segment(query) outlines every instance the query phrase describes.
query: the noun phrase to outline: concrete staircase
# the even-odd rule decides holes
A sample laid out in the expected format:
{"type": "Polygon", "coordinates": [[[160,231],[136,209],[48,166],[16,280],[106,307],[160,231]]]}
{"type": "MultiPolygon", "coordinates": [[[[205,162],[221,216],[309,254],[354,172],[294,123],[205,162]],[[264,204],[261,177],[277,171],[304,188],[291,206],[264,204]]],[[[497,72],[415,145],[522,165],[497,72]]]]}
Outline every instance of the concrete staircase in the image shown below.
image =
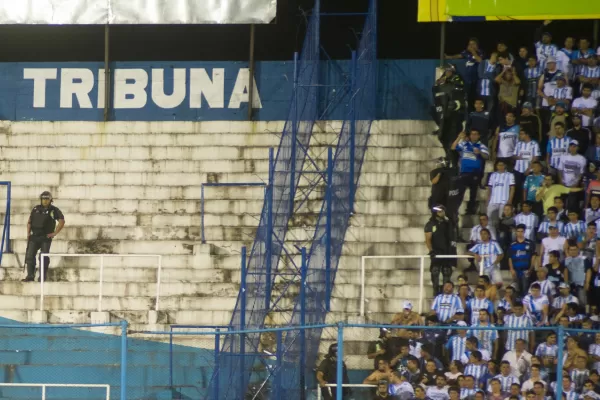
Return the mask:
{"type": "MultiPolygon", "coordinates": [[[[111,322],[127,318],[133,330],[168,329],[168,324],[228,324],[240,283],[240,247],[252,243],[263,201],[262,188],[206,188],[205,225],[206,244],[200,244],[200,184],[204,182],[266,182],[268,174],[268,148],[278,146],[282,122],[202,122],[198,123],[166,122],[156,123],[134,122],[97,123],[23,122],[0,125],[0,171],[3,180],[13,181],[12,242],[15,254],[5,254],[0,274],[0,316],[21,322],[88,323],[97,318],[99,263],[98,258],[65,258],[53,260],[49,274],[52,281],[45,285],[47,315],[39,314],[39,283],[22,284],[26,220],[41,191],[50,190],[56,199],[55,204],[65,213],[67,226],[51,246],[54,253],[162,254],[162,271],[159,313],[154,312],[158,266],[152,258],[107,258],[105,262],[102,310],[108,312],[111,322]]],[[[426,202],[430,189],[428,174],[436,158],[443,155],[427,121],[379,121],[374,123],[352,218],[344,246],[327,322],[335,322],[358,316],[360,305],[360,256],[365,255],[426,254],[422,229],[429,215],[426,202]]],[[[388,322],[406,298],[418,303],[419,263],[412,260],[368,260],[367,267],[366,303],[367,321],[388,322]]],[[[350,333],[349,368],[370,369],[372,362],[366,359],[366,340],[376,339],[377,333],[350,333]]],[[[338,122],[318,124],[311,144],[323,163],[327,146],[335,143],[338,122]]],[[[295,218],[289,236],[310,239],[313,233],[303,227],[306,215],[295,218]]],[[[312,193],[307,208],[316,216],[320,210],[322,191],[312,193]]],[[[323,333],[322,350],[330,343],[327,332],[323,333]]],[[[275,315],[271,323],[281,323],[275,315]]]]}

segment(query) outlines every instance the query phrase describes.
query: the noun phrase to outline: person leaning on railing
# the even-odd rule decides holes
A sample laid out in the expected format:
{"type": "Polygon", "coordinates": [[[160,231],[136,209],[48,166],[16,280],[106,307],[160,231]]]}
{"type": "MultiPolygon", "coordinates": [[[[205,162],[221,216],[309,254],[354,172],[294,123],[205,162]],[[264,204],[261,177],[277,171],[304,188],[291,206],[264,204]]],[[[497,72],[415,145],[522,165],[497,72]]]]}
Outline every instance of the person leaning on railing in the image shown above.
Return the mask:
{"type": "MultiPolygon", "coordinates": [[[[337,360],[338,344],[334,343],[329,346],[328,353],[318,367],[316,375],[320,388],[324,400],[331,400],[335,399],[336,387],[328,387],[327,384],[337,384],[337,360]]],[[[349,381],[346,364],[342,361],[343,373],[343,384],[348,384],[349,381]]],[[[344,387],[343,390],[344,395],[350,395],[350,388],[344,387]]]]}

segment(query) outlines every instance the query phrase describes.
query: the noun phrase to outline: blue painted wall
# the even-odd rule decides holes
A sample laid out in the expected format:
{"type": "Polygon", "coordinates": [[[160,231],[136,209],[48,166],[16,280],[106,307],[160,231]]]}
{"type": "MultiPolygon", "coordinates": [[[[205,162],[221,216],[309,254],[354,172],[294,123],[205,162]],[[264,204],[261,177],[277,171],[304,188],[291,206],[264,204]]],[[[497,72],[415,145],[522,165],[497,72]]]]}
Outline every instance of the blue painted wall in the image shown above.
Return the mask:
{"type": "MultiPolygon", "coordinates": [[[[240,62],[159,62],[137,63],[130,62],[111,64],[113,76],[133,72],[134,78],[113,80],[112,92],[120,91],[119,101],[113,97],[112,120],[170,120],[191,121],[214,120],[246,120],[247,101],[236,104],[235,99],[246,92],[247,64],[240,62]],[[156,104],[152,97],[164,91],[162,107],[156,104]],[[195,77],[196,95],[190,95],[192,73],[195,77]],[[174,79],[176,69],[183,74],[181,79],[174,79]],[[132,87],[136,93],[126,94],[132,87]],[[198,79],[199,74],[207,79],[198,79]],[[222,84],[217,83],[222,75],[222,84]],[[198,90],[203,90],[203,95],[198,94],[198,90]]],[[[101,121],[103,117],[103,103],[97,94],[103,85],[102,63],[0,63],[0,119],[20,121],[38,120],[57,121],[79,120],[84,121],[101,121]],[[82,98],[71,93],[77,90],[84,94],[82,98]]],[[[436,60],[380,60],[378,67],[378,119],[429,119],[430,89],[433,84],[436,60]]],[[[260,62],[256,65],[255,80],[262,107],[255,109],[255,120],[286,120],[293,83],[293,62],[260,62]]],[[[344,86],[348,81],[349,61],[344,61],[323,62],[321,70],[321,82],[324,86],[320,94],[320,107],[324,119],[344,119],[348,109],[344,86]]]]}

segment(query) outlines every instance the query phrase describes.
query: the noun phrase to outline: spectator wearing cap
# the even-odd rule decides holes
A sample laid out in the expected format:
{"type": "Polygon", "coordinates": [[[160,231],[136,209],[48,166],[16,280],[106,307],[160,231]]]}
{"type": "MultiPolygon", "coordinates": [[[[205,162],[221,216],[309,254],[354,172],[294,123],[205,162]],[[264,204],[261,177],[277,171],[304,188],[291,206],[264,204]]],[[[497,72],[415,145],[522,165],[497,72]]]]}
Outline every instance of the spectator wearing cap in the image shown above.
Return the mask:
{"type": "MultiPolygon", "coordinates": [[[[482,98],[476,98],[474,105],[474,111],[469,113],[465,127],[466,132],[474,130],[480,133],[480,141],[483,145],[488,146],[490,138],[492,122],[492,110],[485,106],[486,99],[482,98]]],[[[493,100],[487,100],[493,105],[493,100]]]]}
{"type": "Polygon", "coordinates": [[[569,284],[565,282],[558,283],[558,291],[559,295],[554,299],[552,303],[553,313],[557,313],[559,311],[569,303],[575,303],[579,304],[578,298],[574,296],[570,293],[570,289],[571,289],[569,284]]]}
{"type": "Polygon", "coordinates": [[[592,85],[588,83],[582,84],[581,97],[576,98],[573,102],[572,107],[572,111],[581,114],[582,118],[582,126],[587,127],[592,125],[594,113],[598,105],[597,100],[590,96],[593,89],[592,85]]]}
{"type": "Polygon", "coordinates": [[[498,117],[501,121],[506,114],[509,111],[515,112],[517,108],[521,81],[516,71],[515,67],[511,65],[503,64],[501,72],[495,77],[495,81],[498,85],[498,117]]]}
{"type": "Polygon", "coordinates": [[[402,311],[394,315],[391,322],[392,325],[411,326],[420,326],[423,322],[421,317],[418,313],[413,311],[413,306],[412,302],[408,301],[403,301],[402,311]]]}
{"type": "Polygon", "coordinates": [[[525,201],[522,206],[522,212],[515,217],[515,223],[518,225],[525,225],[526,228],[525,233],[525,238],[531,241],[534,241],[536,237],[536,233],[539,223],[539,219],[537,215],[532,212],[532,208],[533,204],[529,201],[525,201]]]}
{"type": "Polygon", "coordinates": [[[535,34],[535,46],[537,58],[542,66],[545,67],[549,57],[555,57],[558,52],[558,47],[552,43],[552,35],[546,30],[546,26],[552,22],[550,21],[544,21],[543,25],[537,28],[535,34]]]}
{"type": "Polygon", "coordinates": [[[581,115],[577,113],[572,113],[571,118],[572,128],[566,132],[566,136],[572,139],[577,141],[579,144],[578,153],[585,156],[587,154],[590,143],[591,132],[589,128],[582,126],[582,119],[581,115]]]}
{"type": "Polygon", "coordinates": [[[519,120],[519,124],[521,129],[525,129],[529,132],[532,139],[538,141],[538,143],[542,143],[543,138],[541,128],[541,123],[540,119],[538,115],[534,113],[533,104],[527,101],[523,103],[521,113],[519,120]]]}
{"type": "Polygon", "coordinates": [[[573,98],[572,88],[567,85],[567,77],[562,73],[558,73],[555,77],[556,86],[553,92],[550,96],[544,97],[546,99],[551,110],[554,110],[555,105],[559,102],[563,102],[565,104],[565,108],[568,109],[571,102],[573,98]]]}
{"type": "MultiPolygon", "coordinates": [[[[578,149],[579,145],[578,141],[571,139],[569,142],[569,146],[568,153],[562,156],[560,162],[558,169],[560,179],[564,186],[572,188],[572,187],[580,187],[582,177],[586,170],[587,163],[586,159],[582,155],[578,154],[578,149]]],[[[578,208],[578,205],[574,204],[567,205],[573,208],[578,208]]]]}
{"type": "Polygon", "coordinates": [[[523,295],[527,292],[528,284],[528,275],[531,268],[534,264],[536,255],[536,246],[534,242],[528,239],[525,235],[527,227],[523,224],[518,224],[516,230],[516,239],[510,246],[508,250],[509,268],[514,281],[516,281],[521,295],[523,295]]]}
{"type": "Polygon", "coordinates": [[[449,281],[452,274],[452,269],[455,264],[455,259],[441,258],[435,257],[438,255],[451,255],[456,254],[456,238],[454,237],[455,231],[450,220],[445,216],[445,207],[440,205],[432,208],[432,216],[425,226],[425,242],[428,249],[431,260],[430,270],[431,274],[431,281],[433,286],[434,294],[439,294],[441,290],[439,278],[441,272],[444,281],[449,281]]]}

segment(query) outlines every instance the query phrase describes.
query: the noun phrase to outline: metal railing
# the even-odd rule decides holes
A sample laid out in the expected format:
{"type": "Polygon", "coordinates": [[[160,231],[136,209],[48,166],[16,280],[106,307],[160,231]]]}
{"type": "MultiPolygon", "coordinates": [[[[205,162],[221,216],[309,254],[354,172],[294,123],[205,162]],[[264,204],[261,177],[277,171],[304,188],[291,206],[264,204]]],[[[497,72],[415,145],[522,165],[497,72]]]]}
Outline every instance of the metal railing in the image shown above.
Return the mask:
{"type": "MultiPolygon", "coordinates": [[[[419,291],[418,312],[423,313],[423,304],[425,293],[424,294],[425,260],[431,257],[428,255],[385,255],[383,256],[361,256],[361,263],[360,271],[361,275],[361,287],[360,291],[361,295],[360,300],[360,316],[365,317],[365,264],[367,259],[420,259],[419,291]]],[[[465,259],[474,258],[473,256],[467,255],[437,255],[436,258],[445,259],[465,259]]],[[[480,275],[483,274],[484,269],[483,262],[483,256],[480,265],[480,275]]]]}
{"type": "Polygon", "coordinates": [[[46,388],[51,387],[55,387],[66,388],[70,387],[77,388],[104,388],[106,392],[105,400],[110,400],[110,385],[106,384],[62,384],[40,383],[0,383],[0,387],[41,387],[41,400],[46,400],[46,388]]]}
{"type": "Polygon", "coordinates": [[[10,181],[0,181],[0,186],[7,186],[6,205],[1,241],[0,246],[0,265],[1,265],[4,252],[5,253],[11,253],[10,232],[10,228],[11,220],[10,216],[11,212],[11,190],[12,186],[10,181]]]}
{"type": "Polygon", "coordinates": [[[158,264],[156,288],[155,311],[159,311],[160,288],[161,284],[162,266],[162,255],[152,254],[148,255],[144,254],[78,254],[42,253],[40,256],[40,278],[40,311],[44,311],[44,282],[45,278],[44,274],[46,257],[100,257],[99,285],[98,298],[98,312],[102,311],[103,290],[104,276],[104,258],[115,258],[119,257],[128,258],[133,258],[156,257],[158,260],[158,264]]]}
{"type": "MultiPolygon", "coordinates": [[[[368,384],[343,384],[340,386],[344,387],[357,388],[374,388],[378,387],[376,385],[368,384]]],[[[325,387],[330,388],[330,395],[333,396],[335,395],[335,388],[337,388],[337,384],[326,384],[325,387]]],[[[317,400],[321,400],[322,396],[321,387],[317,388],[317,400]]]]}

